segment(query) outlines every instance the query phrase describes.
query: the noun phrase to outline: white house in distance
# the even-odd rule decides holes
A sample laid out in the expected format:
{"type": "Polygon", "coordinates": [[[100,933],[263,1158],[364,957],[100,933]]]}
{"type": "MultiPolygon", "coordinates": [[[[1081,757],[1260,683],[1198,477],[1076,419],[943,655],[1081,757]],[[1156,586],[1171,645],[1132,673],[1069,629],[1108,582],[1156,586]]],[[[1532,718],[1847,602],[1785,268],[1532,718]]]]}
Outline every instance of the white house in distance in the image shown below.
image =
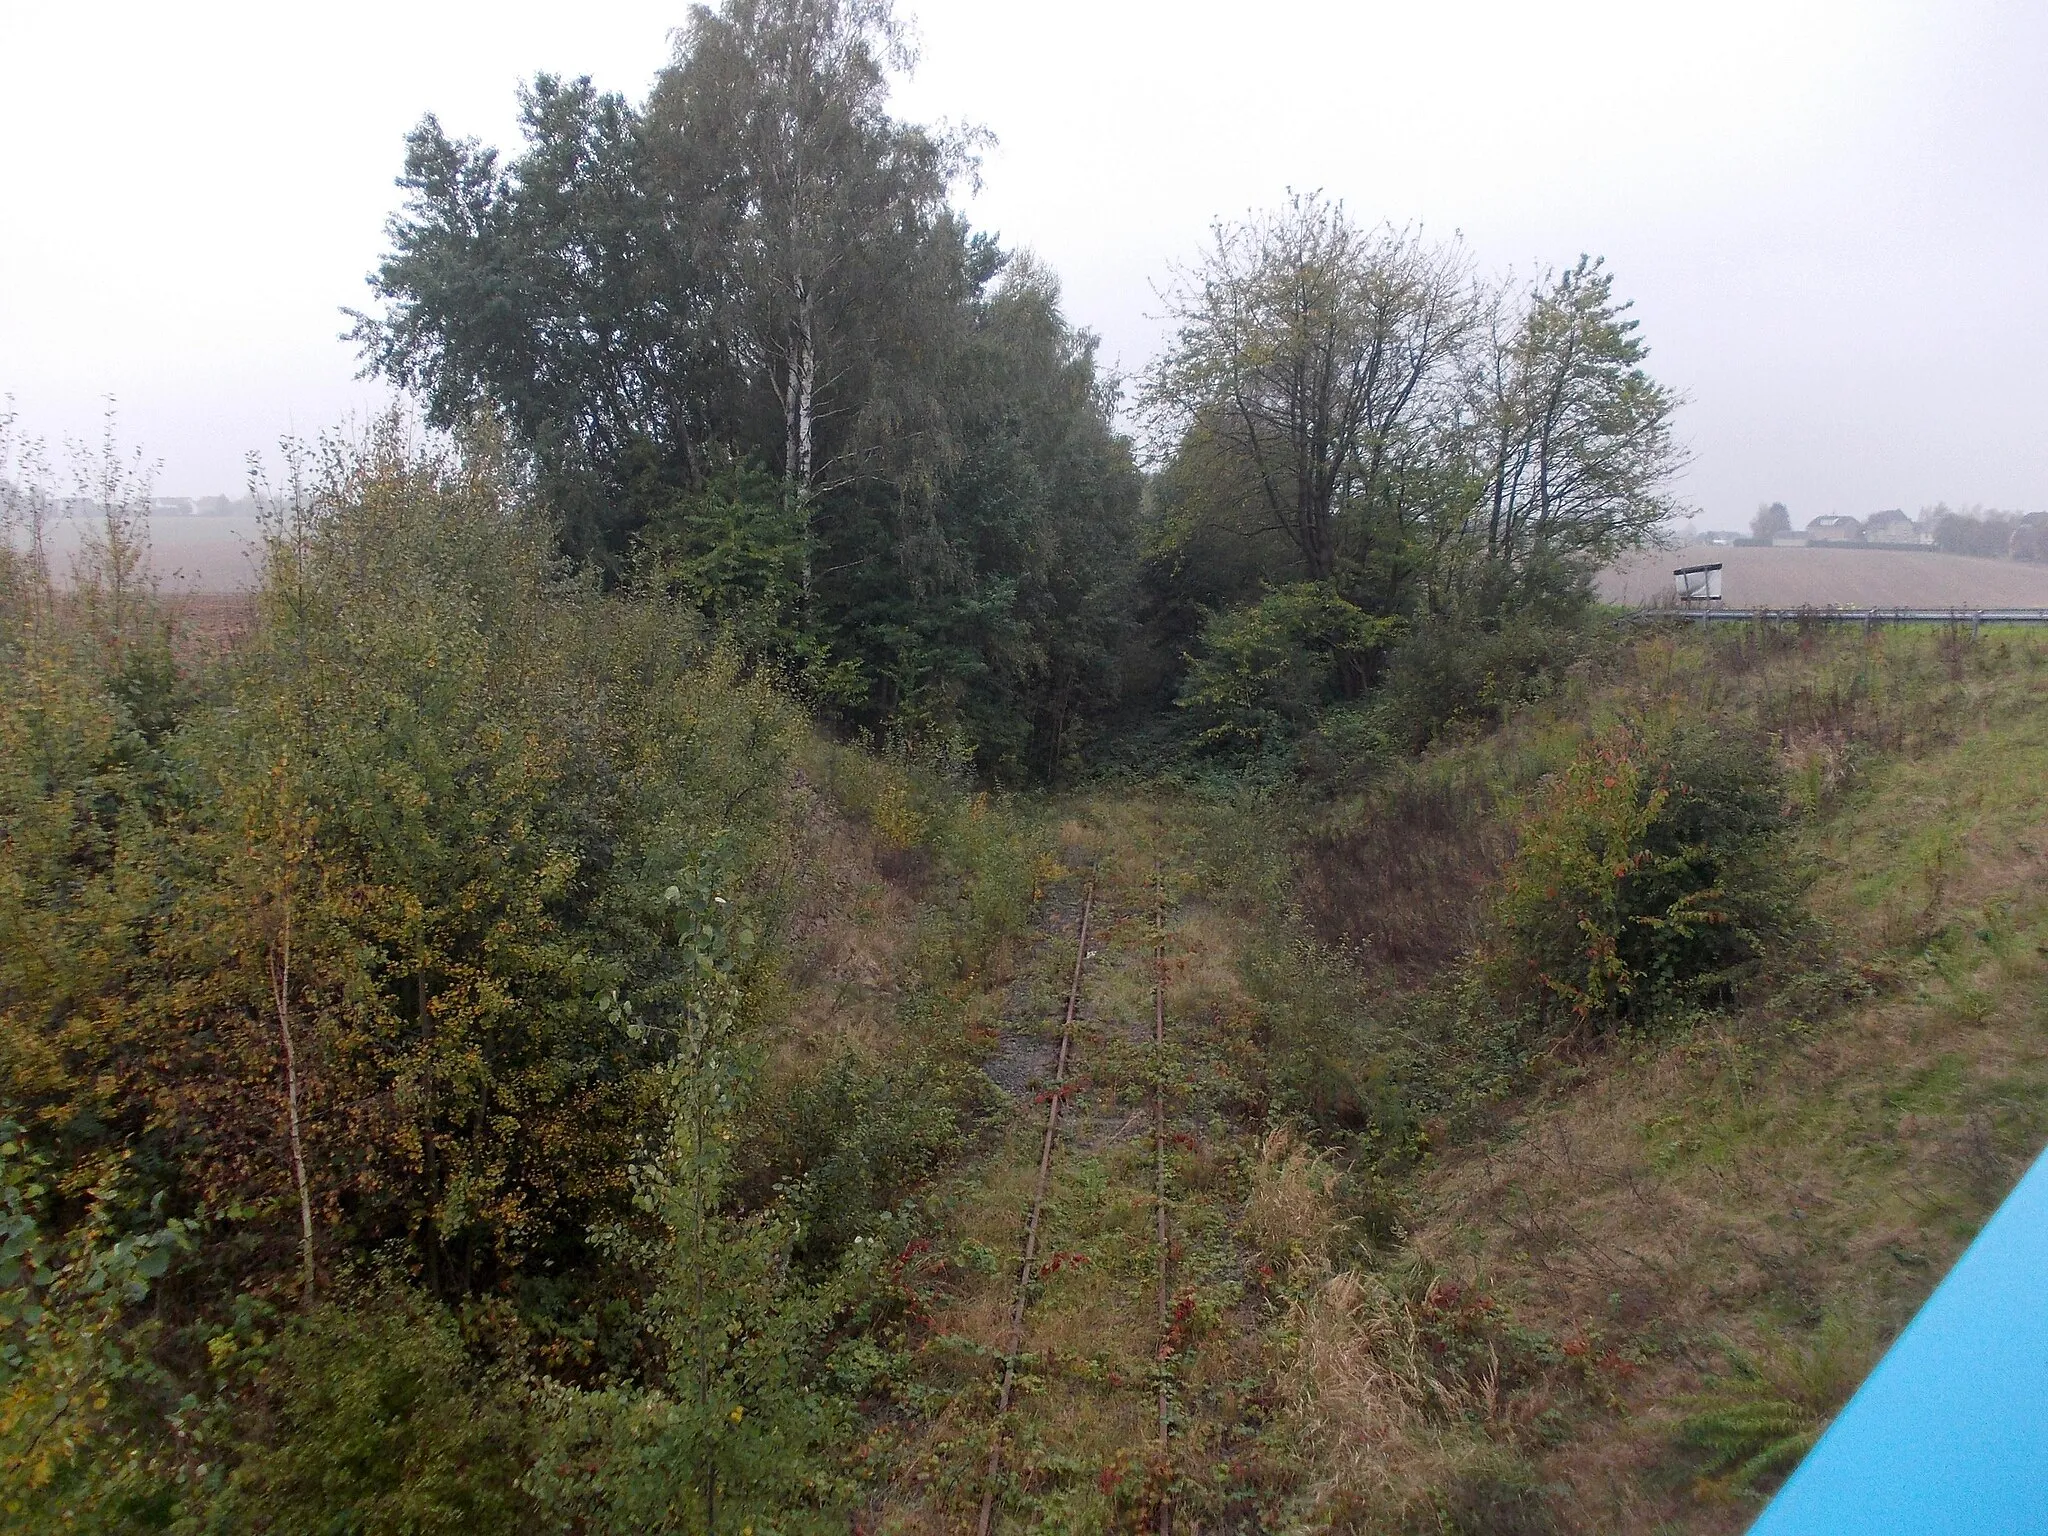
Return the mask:
{"type": "Polygon", "coordinates": [[[1831,514],[1813,518],[1805,530],[1808,544],[1860,544],[1866,542],[1864,524],[1853,515],[1831,514]]]}
{"type": "Polygon", "coordinates": [[[1930,542],[1916,522],[1901,509],[1889,509],[1872,514],[1864,523],[1864,535],[1866,542],[1873,544],[1919,546],[1930,542]]]}

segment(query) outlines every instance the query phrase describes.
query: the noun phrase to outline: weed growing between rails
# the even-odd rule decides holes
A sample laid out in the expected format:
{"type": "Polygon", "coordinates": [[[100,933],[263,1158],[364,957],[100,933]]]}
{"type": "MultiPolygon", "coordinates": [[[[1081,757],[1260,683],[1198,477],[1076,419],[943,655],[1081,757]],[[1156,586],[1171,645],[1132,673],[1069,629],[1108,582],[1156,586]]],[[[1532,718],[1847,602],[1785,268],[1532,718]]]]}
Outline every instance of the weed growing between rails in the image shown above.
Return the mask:
{"type": "MultiPolygon", "coordinates": [[[[1736,1531],[1754,1513],[1725,1470],[1790,1452],[1742,1437],[1769,1420],[1811,1427],[1863,1362],[1851,1358],[1801,1398],[1772,1383],[1760,1418],[1735,1361],[1816,1360],[1829,1319],[1871,1311],[1894,1328],[2048,1130],[2038,1021],[2048,656],[2025,637],[1806,633],[1646,636],[1496,728],[1445,744],[1348,803],[1217,788],[1204,798],[1155,793],[1071,802],[1060,861],[1085,875],[1097,895],[1058,1145],[992,1509],[996,1531],[1736,1531]],[[1647,1009],[1560,1045],[1403,911],[1442,872],[1461,884],[1438,905],[1479,934],[1545,782],[1618,730],[1693,720],[1779,768],[1783,862],[1814,919],[1757,955],[1723,1000],[1647,1009]],[[1307,888],[1296,878],[1312,858],[1350,863],[1406,839],[1421,846],[1384,880],[1351,870],[1307,888]]],[[[987,1489],[983,1473],[1084,875],[1048,884],[1039,947],[1007,999],[991,1073],[1009,1092],[978,1153],[929,1205],[929,1244],[904,1269],[914,1317],[898,1387],[868,1418],[880,1492],[867,1508],[867,1533],[971,1530],[987,1489]]],[[[1721,796],[1720,756],[1673,756],[1672,783],[1721,796]]]]}
{"type": "MultiPolygon", "coordinates": [[[[1155,856],[1154,873],[1155,902],[1153,932],[1154,947],[1153,1126],[1155,1197],[1157,1212],[1157,1303],[1160,1334],[1158,1396],[1159,1456],[1170,1468],[1172,1455],[1171,1420],[1170,1416],[1172,1331],[1170,1292],[1172,1248],[1167,1194],[1166,1141],[1165,1008],[1166,969],[1164,917],[1165,899],[1163,872],[1155,856]]],[[[1171,1536],[1173,1508],[1170,1492],[1159,1501],[1158,1528],[1163,1536],[1171,1536]]]]}
{"type": "Polygon", "coordinates": [[[991,1528],[1003,1447],[1003,1417],[1009,1410],[1031,1288],[1037,1272],[1037,1249],[1048,1176],[1057,1138],[1060,1107],[1066,1092],[1074,1022],[1086,960],[1094,894],[1092,884],[1085,892],[1052,1087],[1047,1095],[1047,1117],[1031,1210],[1027,1220],[1019,1280],[1012,1311],[1002,1375],[977,1527],[980,1536],[986,1536],[991,1528]]]}
{"type": "Polygon", "coordinates": [[[1060,829],[1061,859],[1076,871],[1051,890],[1040,948],[1014,993],[992,1072],[1011,1092],[984,1152],[933,1198],[931,1242],[905,1270],[913,1317],[906,1378],[889,1411],[877,1415],[869,1449],[886,1468],[865,1529],[876,1532],[953,1532],[978,1526],[1016,1296],[1020,1226],[1028,1216],[1058,1064],[1057,1042],[1084,880],[1095,890],[1090,935],[1040,1229],[989,1519],[994,1531],[1260,1530],[1283,1516],[1302,1480],[1274,1420],[1280,1400],[1269,1335],[1281,1316],[1273,1271],[1235,1235],[1248,1167],[1255,1162],[1266,1106],[1254,1067],[1256,1020],[1237,982],[1230,923],[1210,902],[1197,827],[1168,805],[1156,832],[1147,804],[1090,800],[1060,829]]]}

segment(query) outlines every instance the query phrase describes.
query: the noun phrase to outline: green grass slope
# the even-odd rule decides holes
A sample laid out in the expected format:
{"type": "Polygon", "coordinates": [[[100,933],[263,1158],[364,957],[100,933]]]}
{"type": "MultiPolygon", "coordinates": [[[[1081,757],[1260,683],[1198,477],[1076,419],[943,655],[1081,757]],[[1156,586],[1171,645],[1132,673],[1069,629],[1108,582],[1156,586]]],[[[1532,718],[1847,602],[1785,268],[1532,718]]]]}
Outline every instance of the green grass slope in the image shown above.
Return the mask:
{"type": "Polygon", "coordinates": [[[1037,944],[997,992],[981,1045],[1003,1095],[979,1140],[930,1194],[928,1236],[904,1269],[914,1294],[900,1383],[870,1414],[868,1530],[913,1532],[971,1528],[998,1433],[997,1528],[1059,1530],[1179,1530],[1718,1531],[1739,1529],[1931,1288],[2048,1134],[2043,954],[2048,951],[2048,637],[1787,632],[1642,633],[1579,672],[1562,695],[1339,800],[1102,794],[1047,809],[1062,872],[1047,885],[1037,944]],[[1599,1036],[1533,1028],[1485,986],[1475,958],[1493,939],[1492,881],[1544,781],[1614,721],[1700,719],[1730,733],[1766,733],[1781,766],[1791,821],[1782,856],[1804,884],[1808,918],[1713,1007],[1685,1007],[1599,1036]],[[1098,904],[1069,1104],[1054,1159],[1012,1410],[994,1413],[1080,894],[1092,882],[1098,904]],[[1160,1324],[1149,1094],[1167,1085],[1170,1319],[1160,1324]],[[1154,877],[1165,893],[1167,1047],[1150,1049],[1154,877]],[[1162,1446],[1155,1407],[1162,1381],[1172,1406],[1162,1446]]]}

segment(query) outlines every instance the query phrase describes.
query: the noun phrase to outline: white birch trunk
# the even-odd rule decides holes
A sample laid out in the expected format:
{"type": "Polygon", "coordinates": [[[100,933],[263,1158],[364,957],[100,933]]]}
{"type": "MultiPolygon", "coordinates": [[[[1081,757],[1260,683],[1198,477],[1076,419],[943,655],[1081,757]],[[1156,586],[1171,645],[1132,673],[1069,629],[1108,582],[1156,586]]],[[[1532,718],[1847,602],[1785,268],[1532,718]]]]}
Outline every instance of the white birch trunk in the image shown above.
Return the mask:
{"type": "Polygon", "coordinates": [[[808,614],[813,576],[812,497],[814,474],[814,400],[817,364],[812,296],[808,284],[800,279],[797,285],[797,305],[786,407],[788,432],[787,473],[798,517],[801,546],[801,603],[808,614]]]}
{"type": "Polygon", "coordinates": [[[305,1302],[310,1303],[315,1290],[314,1239],[308,1180],[303,1156],[295,1044],[291,1028],[290,995],[291,911],[287,905],[281,939],[271,950],[269,969],[286,1070],[289,1139],[302,1225],[302,1264],[305,1302]]]}

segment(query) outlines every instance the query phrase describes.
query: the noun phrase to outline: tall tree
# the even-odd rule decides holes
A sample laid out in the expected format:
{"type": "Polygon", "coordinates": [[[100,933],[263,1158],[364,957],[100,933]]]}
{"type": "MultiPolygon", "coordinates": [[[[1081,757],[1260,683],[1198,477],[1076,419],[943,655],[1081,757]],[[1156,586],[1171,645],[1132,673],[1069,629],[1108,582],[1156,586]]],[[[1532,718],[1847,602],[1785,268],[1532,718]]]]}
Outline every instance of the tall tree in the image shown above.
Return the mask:
{"type": "Polygon", "coordinates": [[[1276,532],[1289,542],[1307,579],[1349,584],[1351,568],[1367,558],[1376,522],[1400,515],[1403,478],[1472,317],[1462,259],[1456,248],[1432,249],[1407,231],[1361,229],[1337,202],[1296,194],[1279,212],[1216,228],[1210,250],[1168,292],[1168,312],[1176,331],[1146,382],[1143,401],[1158,444],[1195,456],[1217,487],[1221,513],[1245,533],[1276,532]]]}
{"type": "Polygon", "coordinates": [[[543,74],[521,92],[520,122],[527,148],[509,167],[476,141],[452,141],[430,114],[407,137],[402,208],[387,224],[392,249],[370,282],[381,312],[353,315],[365,366],[420,394],[434,425],[453,428],[484,406],[498,411],[535,454],[573,555],[615,561],[650,500],[700,480],[708,443],[733,429],[726,402],[734,386],[715,274],[705,269],[705,207],[647,195],[652,172],[641,117],[622,97],[543,74]]]}
{"type": "Polygon", "coordinates": [[[936,133],[888,114],[888,89],[910,56],[885,0],[731,0],[694,10],[644,107],[542,76],[523,97],[524,152],[502,167],[491,149],[450,141],[431,118],[412,134],[391,253],[372,281],[381,311],[356,318],[367,365],[424,395],[431,418],[445,427],[490,407],[510,425],[562,520],[566,549],[625,580],[644,539],[672,586],[856,724],[964,735],[991,769],[1064,762],[1074,721],[1114,697],[1115,584],[1126,574],[1139,485],[1095,370],[1092,343],[1065,323],[1051,279],[972,231],[948,199],[973,164],[974,136],[936,133]]]}
{"type": "Polygon", "coordinates": [[[1554,616],[1586,601],[1593,572],[1618,551],[1649,539],[1676,509],[1669,482],[1684,458],[1672,426],[1678,398],[1648,375],[1640,332],[1602,263],[1587,257],[1522,294],[1476,281],[1458,245],[1430,246],[1409,232],[1363,230],[1324,198],[1296,196],[1277,212],[1217,228],[1212,246],[1167,294],[1175,332],[1147,379],[1143,401],[1158,465],[1144,584],[1152,632],[1165,645],[1194,644],[1179,700],[1210,722],[1204,741],[1267,746],[1331,703],[1369,688],[1403,625],[1427,626],[1441,655],[1467,648],[1466,624],[1499,628],[1513,612],[1554,616]]]}
{"type": "Polygon", "coordinates": [[[1780,501],[1767,504],[1760,504],[1751,521],[1751,533],[1754,538],[1768,540],[1791,532],[1791,520],[1788,507],[1780,501]]]}
{"type": "Polygon", "coordinates": [[[721,10],[694,6],[674,63],[660,79],[646,109],[659,197],[705,198],[717,212],[715,263],[730,307],[725,324],[755,387],[771,390],[780,416],[779,463],[802,536],[800,587],[807,603],[814,574],[812,515],[820,491],[850,484],[862,468],[861,414],[883,370],[901,358],[933,305],[959,298],[959,229],[946,199],[953,179],[971,164],[966,145],[892,119],[887,110],[891,71],[908,68],[911,57],[887,0],[732,0],[721,10]]]}
{"type": "Polygon", "coordinates": [[[1648,538],[1676,509],[1668,484],[1685,457],[1672,428],[1678,398],[1646,372],[1647,350],[1603,263],[1587,257],[1518,297],[1476,283],[1457,245],[1431,248],[1409,233],[1360,231],[1336,204],[1297,195],[1280,212],[1216,230],[1213,248],[1169,294],[1177,331],[1147,380],[1144,401],[1162,466],[1163,546],[1170,551],[1212,541],[1222,529],[1253,547],[1278,539],[1286,557],[1253,562],[1264,579],[1322,582],[1377,614],[1436,608],[1479,595],[1494,603],[1530,581],[1577,580],[1616,552],[1648,538]]]}
{"type": "Polygon", "coordinates": [[[1672,426],[1678,396],[1651,378],[1644,366],[1647,351],[1626,303],[1614,298],[1612,275],[1599,260],[1582,256],[1576,264],[1539,285],[1521,308],[1494,312],[1479,351],[1482,396],[1477,411],[1482,446],[1484,553],[1489,565],[1513,569],[1559,562],[1583,566],[1600,562],[1646,538],[1675,513],[1668,482],[1684,459],[1672,426]]]}

